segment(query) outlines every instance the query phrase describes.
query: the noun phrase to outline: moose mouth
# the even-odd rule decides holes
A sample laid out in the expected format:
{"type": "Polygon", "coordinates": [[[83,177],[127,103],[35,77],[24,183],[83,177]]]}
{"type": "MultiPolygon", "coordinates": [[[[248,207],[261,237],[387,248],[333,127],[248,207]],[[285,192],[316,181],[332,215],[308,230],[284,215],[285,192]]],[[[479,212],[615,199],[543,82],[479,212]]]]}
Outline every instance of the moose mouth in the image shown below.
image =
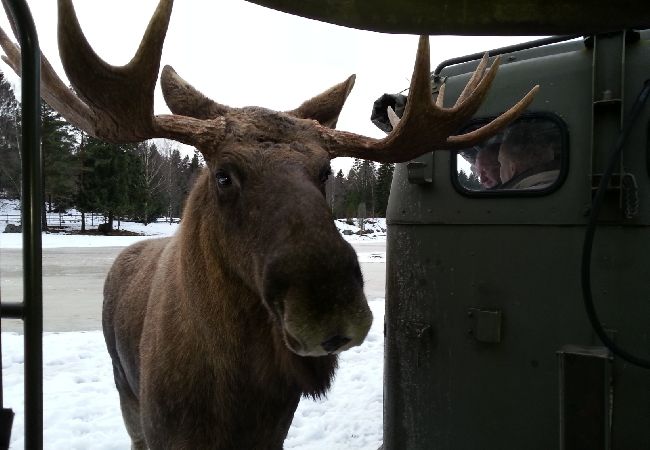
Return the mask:
{"type": "Polygon", "coordinates": [[[284,313],[283,308],[276,304],[273,310],[274,314],[276,317],[282,333],[283,340],[287,348],[292,352],[300,356],[307,356],[307,352],[305,350],[305,346],[302,341],[293,335],[287,328],[284,318],[284,313]]]}
{"type": "Polygon", "coordinates": [[[337,335],[325,340],[318,345],[310,349],[305,345],[299,339],[292,335],[290,331],[283,327],[283,334],[285,345],[294,353],[303,357],[314,357],[334,355],[341,353],[354,345],[351,338],[345,336],[337,335]]]}
{"type": "Polygon", "coordinates": [[[281,331],[283,340],[287,348],[291,351],[301,356],[305,356],[304,351],[305,347],[301,341],[290,333],[287,329],[284,318],[284,308],[280,302],[274,302],[273,306],[274,307],[270,308],[277,321],[277,325],[278,324],[281,331]]]}
{"type": "Polygon", "coordinates": [[[292,352],[303,357],[316,357],[337,354],[355,345],[352,339],[346,336],[335,334],[328,338],[323,340],[316,345],[309,345],[291,331],[287,325],[282,313],[276,308],[274,312],[278,319],[282,334],[283,340],[287,348],[292,352]]]}
{"type": "Polygon", "coordinates": [[[288,349],[300,356],[308,356],[308,352],[304,350],[305,347],[300,340],[293,336],[286,328],[282,323],[282,331],[284,342],[288,349]]]}

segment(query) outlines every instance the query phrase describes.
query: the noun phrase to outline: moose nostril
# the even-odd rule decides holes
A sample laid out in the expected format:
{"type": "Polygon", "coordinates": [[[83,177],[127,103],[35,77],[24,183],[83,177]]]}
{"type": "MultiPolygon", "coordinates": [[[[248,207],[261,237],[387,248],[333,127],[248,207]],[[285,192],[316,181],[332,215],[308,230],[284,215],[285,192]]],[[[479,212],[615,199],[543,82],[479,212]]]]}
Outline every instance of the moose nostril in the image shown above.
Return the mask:
{"type": "Polygon", "coordinates": [[[346,336],[336,335],[322,342],[321,345],[326,352],[330,353],[334,352],[352,340],[346,336]]]}

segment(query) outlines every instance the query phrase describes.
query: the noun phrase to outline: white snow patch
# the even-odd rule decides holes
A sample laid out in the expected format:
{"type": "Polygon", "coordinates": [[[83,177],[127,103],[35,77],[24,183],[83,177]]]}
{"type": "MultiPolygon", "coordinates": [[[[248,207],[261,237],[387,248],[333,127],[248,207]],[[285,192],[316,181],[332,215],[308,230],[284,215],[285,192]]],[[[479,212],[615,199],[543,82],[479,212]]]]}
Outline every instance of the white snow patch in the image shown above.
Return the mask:
{"type": "MultiPolygon", "coordinates": [[[[137,236],[113,236],[66,234],[72,232],[78,232],[82,227],[76,210],[70,210],[60,217],[58,213],[49,214],[48,223],[58,223],[60,219],[66,231],[59,233],[42,233],[42,248],[80,247],[125,247],[142,240],[157,237],[171,236],[175,233],[179,226],[177,218],[171,224],[161,219],[156,222],[145,225],[135,222],[124,221],[119,223],[118,229],[140,234],[137,236]]],[[[345,219],[336,219],[334,223],[345,240],[352,243],[357,242],[386,242],[386,218],[371,218],[364,220],[364,234],[360,234],[360,229],[357,218],[352,220],[353,224],[349,224],[345,219]]],[[[20,223],[20,206],[18,201],[12,200],[0,199],[0,248],[17,249],[22,248],[22,235],[18,233],[2,233],[9,222],[16,225],[20,223]]],[[[96,215],[93,223],[87,218],[86,229],[96,229],[102,218],[96,215]]],[[[371,262],[377,259],[385,258],[385,253],[383,257],[369,255],[361,262],[371,262]]]]}

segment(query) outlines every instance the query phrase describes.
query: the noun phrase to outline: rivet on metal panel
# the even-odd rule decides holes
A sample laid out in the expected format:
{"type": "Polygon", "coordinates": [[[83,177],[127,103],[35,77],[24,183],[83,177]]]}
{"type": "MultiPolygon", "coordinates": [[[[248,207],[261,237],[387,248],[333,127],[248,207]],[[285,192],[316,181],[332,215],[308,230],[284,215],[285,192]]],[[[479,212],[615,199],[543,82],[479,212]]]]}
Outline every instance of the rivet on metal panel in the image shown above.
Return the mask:
{"type": "Polygon", "coordinates": [[[477,341],[487,343],[501,343],[501,336],[502,314],[500,310],[490,310],[475,308],[469,308],[467,311],[467,316],[471,322],[468,334],[474,337],[477,341]]]}

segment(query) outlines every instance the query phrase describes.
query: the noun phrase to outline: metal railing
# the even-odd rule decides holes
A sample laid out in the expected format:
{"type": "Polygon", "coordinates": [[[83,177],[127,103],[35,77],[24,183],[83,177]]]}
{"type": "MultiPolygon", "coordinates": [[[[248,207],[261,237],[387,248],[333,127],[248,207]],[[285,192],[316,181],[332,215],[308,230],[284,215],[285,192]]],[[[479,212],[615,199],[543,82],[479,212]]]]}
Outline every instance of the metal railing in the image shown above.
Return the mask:
{"type": "MultiPolygon", "coordinates": [[[[65,227],[74,224],[80,224],[82,221],[82,214],[51,213],[46,213],[46,219],[48,227],[65,227]]],[[[22,214],[0,214],[0,234],[4,230],[1,228],[7,225],[5,224],[14,224],[18,225],[22,223],[22,214]]],[[[101,214],[91,213],[85,215],[85,222],[87,227],[96,227],[97,225],[105,222],[105,216],[101,214]]]]}
{"type": "MultiPolygon", "coordinates": [[[[32,450],[41,450],[43,446],[43,392],[42,337],[42,259],[41,222],[42,194],[42,155],[40,143],[40,50],[34,21],[25,0],[3,0],[3,5],[15,25],[15,32],[21,48],[21,98],[22,132],[21,142],[22,152],[22,196],[23,276],[23,302],[2,303],[0,309],[0,317],[22,319],[24,323],[25,448],[32,450]]],[[[7,441],[0,444],[8,447],[11,425],[9,420],[9,427],[3,426],[2,437],[7,441]]]]}

